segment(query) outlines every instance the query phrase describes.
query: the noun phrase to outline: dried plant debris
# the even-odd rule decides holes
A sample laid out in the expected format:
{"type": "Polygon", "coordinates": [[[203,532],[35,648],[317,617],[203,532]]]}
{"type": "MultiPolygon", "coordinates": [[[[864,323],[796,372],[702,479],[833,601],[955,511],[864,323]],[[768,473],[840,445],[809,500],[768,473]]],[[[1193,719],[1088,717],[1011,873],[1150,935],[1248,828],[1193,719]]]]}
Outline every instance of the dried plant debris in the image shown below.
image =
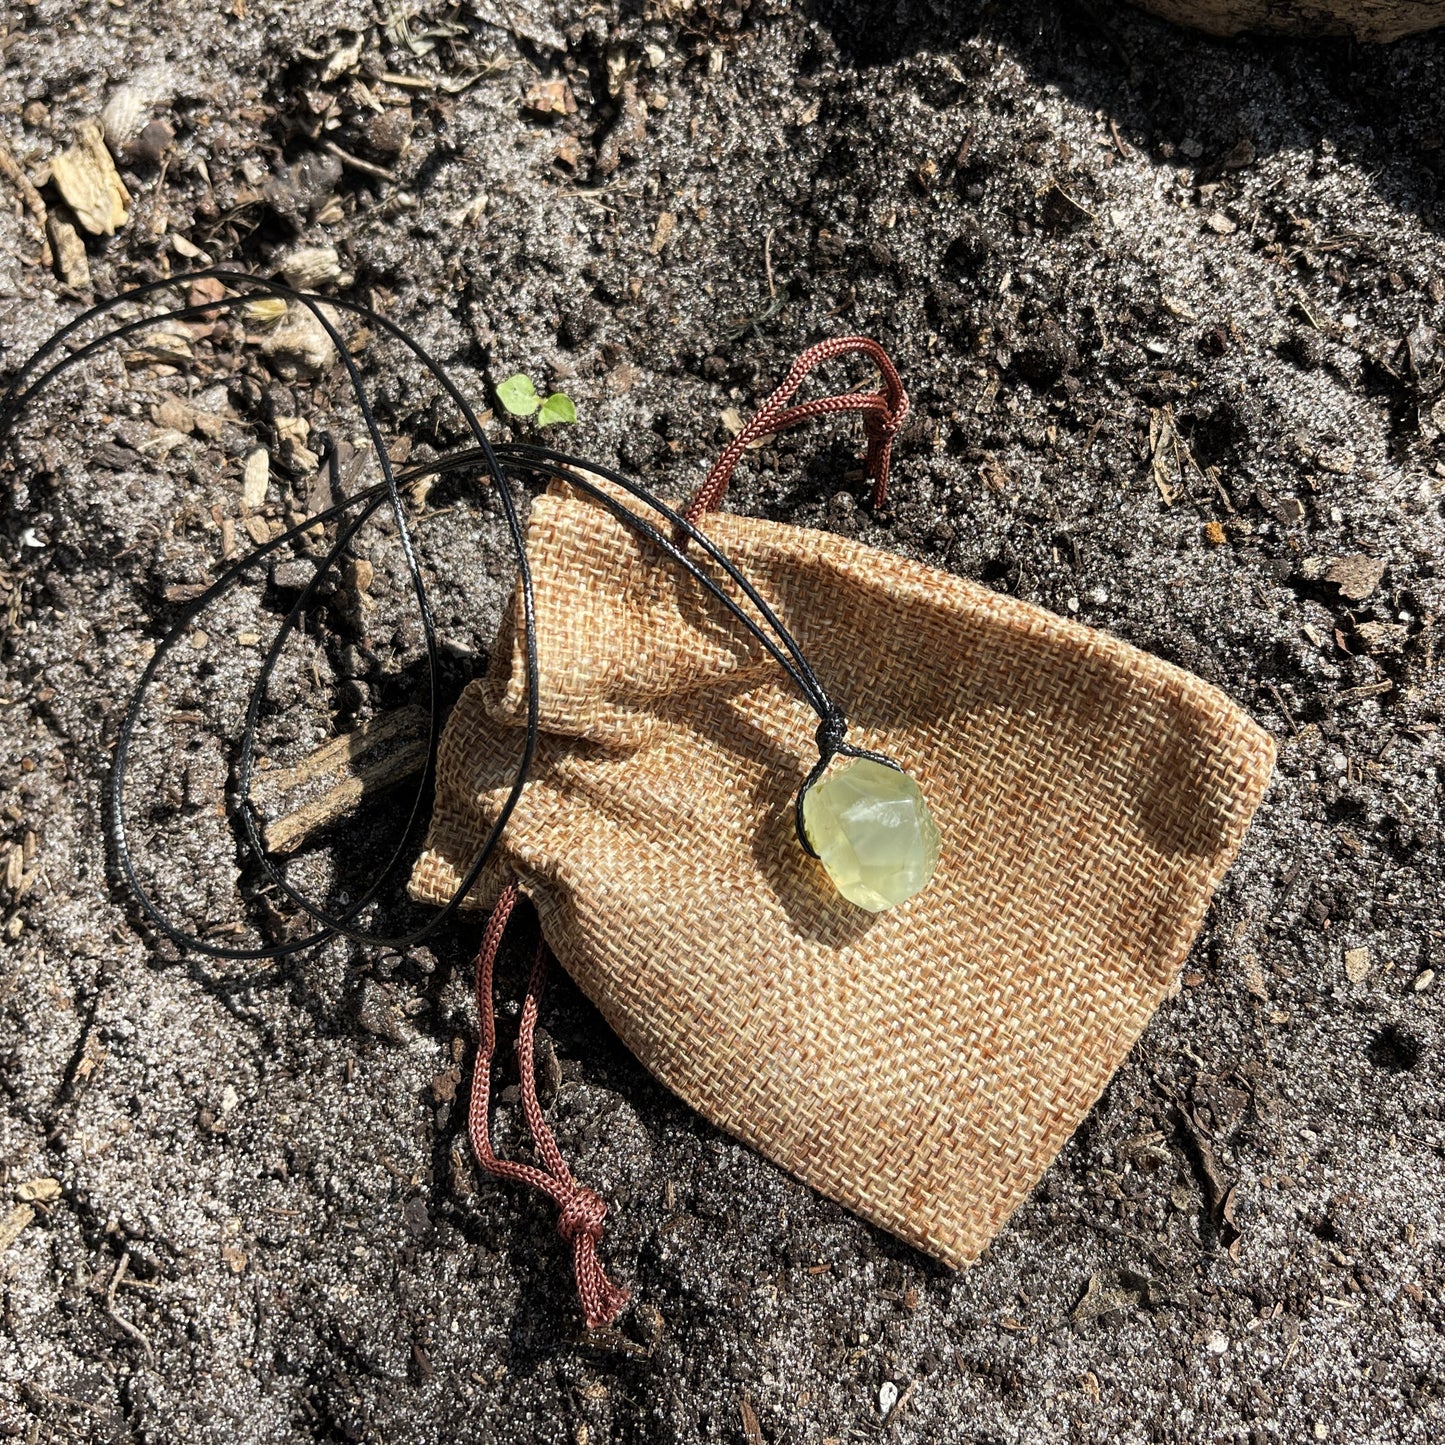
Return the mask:
{"type": "Polygon", "coordinates": [[[1324,574],[1324,580],[1335,585],[1342,597],[1352,601],[1360,601],[1370,596],[1379,584],[1384,574],[1387,564],[1386,560],[1359,554],[1337,557],[1329,565],[1324,574]]]}
{"type": "Polygon", "coordinates": [[[341,274],[339,253],[334,246],[305,246],[295,248],[282,257],[277,264],[277,271],[289,285],[298,290],[310,291],[337,279],[341,274]]]}
{"type": "Polygon", "coordinates": [[[51,162],[51,180],[82,226],[94,235],[112,235],[129,220],[131,198],[116,169],[99,123],[89,119],[78,127],[74,143],[51,162]]]}
{"type": "MultiPolygon", "coordinates": [[[[293,380],[302,375],[318,373],[330,367],[337,357],[336,348],[326,327],[310,308],[300,303],[293,303],[286,307],[275,326],[264,334],[261,340],[261,351],[275,361],[278,374],[284,379],[293,380]]],[[[341,314],[329,307],[320,308],[332,326],[338,326],[341,314]]]]}
{"type": "Polygon", "coordinates": [[[126,160],[156,162],[174,138],[174,131],[162,115],[185,83],[173,66],[160,64],[146,67],[112,91],[102,112],[101,123],[106,143],[112,154],[126,160]]]}
{"type": "MultiPolygon", "coordinates": [[[[40,193],[2,139],[0,139],[0,173],[16,191],[24,208],[30,215],[40,235],[43,247],[45,245],[48,219],[46,206],[40,193]]],[[[50,264],[51,258],[48,247],[42,252],[41,264],[50,264]]]]}
{"type": "Polygon", "coordinates": [[[66,284],[78,290],[88,289],[92,283],[89,261],[84,242],[78,230],[66,216],[54,210],[47,216],[47,229],[57,273],[66,284]]]}

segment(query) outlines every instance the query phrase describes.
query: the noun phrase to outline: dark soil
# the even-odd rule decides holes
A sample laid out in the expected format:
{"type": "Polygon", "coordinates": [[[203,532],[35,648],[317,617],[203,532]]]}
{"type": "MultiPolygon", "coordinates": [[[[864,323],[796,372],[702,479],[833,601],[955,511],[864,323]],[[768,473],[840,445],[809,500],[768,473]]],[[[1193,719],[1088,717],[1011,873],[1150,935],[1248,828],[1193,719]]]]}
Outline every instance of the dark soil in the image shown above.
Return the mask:
{"type": "MultiPolygon", "coordinates": [[[[233,325],[191,339],[177,367],[112,350],[34,409],[6,463],[0,585],[2,1223],[3,1271],[0,1431],[28,1441],[1102,1441],[1429,1440],[1445,1431],[1442,779],[1445,762],[1445,42],[1429,36],[1382,49],[1203,40],[1108,4],[556,3],[322,7],[258,0],[151,7],[34,0],[0,17],[0,140],[35,177],[123,81],[161,66],[147,140],[121,168],[135,208],[115,238],[88,240],[91,294],[61,285],[9,180],[0,179],[0,378],[90,299],[210,258],[265,270],[298,242],[337,246],[344,289],[412,329],[481,405],[517,370],[578,403],[565,445],[681,495],[805,343],[859,330],[887,345],[913,394],[891,511],[872,514],[849,429],[800,431],[749,458],[731,505],[899,549],[1112,631],[1223,686],[1278,737],[1279,775],[1181,981],[1097,1108],[977,1266],[956,1277],[860,1223],[703,1124],[650,1081],[565,980],[546,1002],[561,1149],[612,1205],[604,1254],[637,1299],[619,1329],[584,1335],[550,1206],[471,1170],[457,1079],[471,1058],[470,920],[405,955],[338,942],[281,965],[179,959],[143,927],[107,856],[102,794],[121,709],[148,650],[243,526],[241,460],[259,444],[274,455],[264,522],[314,510],[316,477],[277,419],[356,439],[360,429],[340,373],[292,381],[233,325]],[[180,399],[221,420],[180,436],[161,408],[180,399]]],[[[249,677],[288,594],[286,572],[203,621],[140,744],[133,820],[145,878],[189,926],[284,936],[300,922],[238,886],[236,829],[216,809],[249,677]]],[[[421,693],[420,637],[393,534],[378,524],[361,546],[375,581],[337,585],[283,665],[260,741],[278,763],[421,693]]],[[[434,488],[421,529],[450,693],[483,665],[510,567],[495,506],[451,485],[434,488]]],[[[363,350],[384,431],[418,457],[461,437],[431,386],[377,338],[363,350]]],[[[395,807],[298,865],[313,888],[353,888],[395,807]]],[[[517,1107],[501,1104],[498,1134],[521,1148],[517,1107]]],[[[499,982],[517,997],[520,952],[499,982]]],[[[361,452],[345,485],[376,474],[361,452]]]]}

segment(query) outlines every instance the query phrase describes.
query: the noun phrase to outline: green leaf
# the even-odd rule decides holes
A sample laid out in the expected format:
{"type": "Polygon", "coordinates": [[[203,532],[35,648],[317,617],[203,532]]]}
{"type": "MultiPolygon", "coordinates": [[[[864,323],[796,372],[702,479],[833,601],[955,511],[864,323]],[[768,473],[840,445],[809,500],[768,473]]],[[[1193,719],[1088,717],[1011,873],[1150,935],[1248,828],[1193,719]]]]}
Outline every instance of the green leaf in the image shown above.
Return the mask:
{"type": "Polygon", "coordinates": [[[541,405],[537,419],[539,427],[558,423],[567,424],[574,424],[577,419],[576,410],[573,402],[566,394],[558,392],[550,395],[541,405]]]}
{"type": "Polygon", "coordinates": [[[538,411],[542,403],[530,378],[520,373],[512,376],[496,387],[497,400],[510,415],[518,417],[527,417],[538,411]]]}

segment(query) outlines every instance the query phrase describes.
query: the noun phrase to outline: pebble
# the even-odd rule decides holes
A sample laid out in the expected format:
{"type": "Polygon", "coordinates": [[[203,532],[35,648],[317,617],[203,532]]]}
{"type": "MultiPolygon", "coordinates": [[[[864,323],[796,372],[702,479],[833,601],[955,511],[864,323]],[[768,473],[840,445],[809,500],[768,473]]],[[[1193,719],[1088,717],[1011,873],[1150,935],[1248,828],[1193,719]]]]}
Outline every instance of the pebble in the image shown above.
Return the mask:
{"type": "Polygon", "coordinates": [[[899,1397],[898,1385],[890,1381],[886,1381],[880,1386],[878,1400],[880,1415],[886,1420],[892,1412],[896,1405],[899,1397]]]}

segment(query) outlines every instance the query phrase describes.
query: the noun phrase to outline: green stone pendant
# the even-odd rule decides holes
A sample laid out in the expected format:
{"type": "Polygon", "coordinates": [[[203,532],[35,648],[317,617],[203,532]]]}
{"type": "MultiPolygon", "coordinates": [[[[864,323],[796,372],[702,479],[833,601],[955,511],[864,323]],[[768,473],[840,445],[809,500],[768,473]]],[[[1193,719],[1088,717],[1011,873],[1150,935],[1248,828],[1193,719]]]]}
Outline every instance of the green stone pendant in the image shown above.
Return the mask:
{"type": "Polygon", "coordinates": [[[916,782],[906,773],[870,758],[843,759],[803,794],[802,816],[806,837],[839,893],[850,902],[873,913],[899,905],[923,889],[932,877],[939,858],[940,837],[935,822],[916,782]]]}

